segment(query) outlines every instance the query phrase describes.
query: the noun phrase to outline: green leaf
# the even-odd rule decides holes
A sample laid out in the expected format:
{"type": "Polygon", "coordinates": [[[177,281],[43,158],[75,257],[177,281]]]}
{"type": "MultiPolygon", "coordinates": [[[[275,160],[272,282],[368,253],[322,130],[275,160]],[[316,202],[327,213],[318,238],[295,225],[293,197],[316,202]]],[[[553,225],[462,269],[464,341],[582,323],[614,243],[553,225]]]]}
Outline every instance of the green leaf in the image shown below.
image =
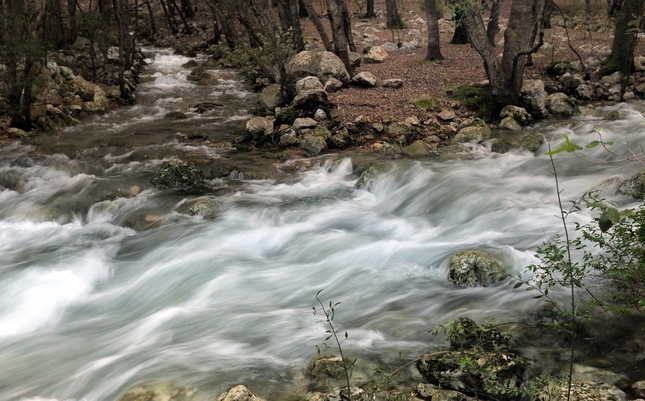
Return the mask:
{"type": "Polygon", "coordinates": [[[611,207],[610,207],[608,208],[607,209],[607,215],[609,219],[610,220],[614,223],[619,223],[621,218],[620,212],[615,208],[611,207]]]}
{"type": "Polygon", "coordinates": [[[522,286],[523,282],[522,284],[521,282],[516,284],[513,286],[513,289],[516,289],[522,286]]]}
{"type": "Polygon", "coordinates": [[[609,218],[608,213],[607,211],[604,211],[600,216],[598,220],[600,230],[604,233],[606,232],[613,226],[614,222],[609,218]]]}
{"type": "Polygon", "coordinates": [[[588,149],[593,148],[599,145],[600,143],[600,141],[593,141],[589,143],[584,147],[588,149]]]}

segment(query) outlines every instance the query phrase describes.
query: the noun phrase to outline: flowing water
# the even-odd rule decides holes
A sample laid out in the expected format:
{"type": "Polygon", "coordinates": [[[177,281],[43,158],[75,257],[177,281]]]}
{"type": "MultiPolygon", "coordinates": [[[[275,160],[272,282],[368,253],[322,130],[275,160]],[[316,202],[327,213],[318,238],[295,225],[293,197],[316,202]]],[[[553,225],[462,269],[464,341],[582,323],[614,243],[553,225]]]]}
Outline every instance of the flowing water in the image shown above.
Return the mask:
{"type": "MultiPolygon", "coordinates": [[[[235,152],[227,146],[240,131],[254,98],[229,71],[217,71],[218,85],[203,88],[186,81],[188,71],[180,67],[187,59],[158,50],[139,89],[137,105],[92,118],[55,136],[44,136],[0,149],[0,220],[0,399],[113,400],[134,383],[169,381],[196,387],[201,393],[216,396],[232,384],[245,383],[265,397],[291,387],[324,338],[326,327],[311,311],[318,289],[322,299],[340,302],[335,319],[337,326],[350,334],[343,347],[360,362],[372,358],[396,359],[399,349],[407,359],[431,350],[436,341],[426,330],[460,315],[503,321],[519,320],[538,305],[531,294],[502,285],[485,288],[457,289],[447,282],[446,258],[453,252],[468,248],[490,249],[501,254],[515,271],[535,261],[534,250],[545,238],[561,231],[554,181],[548,157],[520,151],[499,155],[477,147],[471,160],[440,162],[435,161],[385,160],[392,168],[358,190],[351,157],[315,158],[308,169],[288,175],[278,173],[293,167],[293,160],[270,167],[278,174],[264,180],[209,180],[203,198],[219,202],[218,219],[210,220],[181,213],[181,207],[198,195],[156,190],[149,185],[150,178],[163,161],[173,157],[212,161],[235,152]],[[205,116],[189,112],[186,121],[163,120],[166,112],[184,109],[204,100],[226,105],[205,116]],[[193,134],[206,140],[185,140],[193,134]]],[[[599,117],[583,117],[558,126],[537,128],[558,146],[564,133],[581,144],[596,139],[599,131],[617,153],[625,153],[625,140],[636,150],[645,142],[644,116],[632,107],[622,105],[602,110],[619,109],[623,119],[611,123],[599,117]]],[[[626,207],[634,201],[616,194],[617,182],[643,168],[639,163],[591,164],[562,153],[555,157],[565,200],[571,200],[594,188],[626,207]]],[[[602,159],[616,159],[599,147],[584,153],[602,159]]],[[[582,211],[571,218],[590,222],[591,215],[582,211]]]]}

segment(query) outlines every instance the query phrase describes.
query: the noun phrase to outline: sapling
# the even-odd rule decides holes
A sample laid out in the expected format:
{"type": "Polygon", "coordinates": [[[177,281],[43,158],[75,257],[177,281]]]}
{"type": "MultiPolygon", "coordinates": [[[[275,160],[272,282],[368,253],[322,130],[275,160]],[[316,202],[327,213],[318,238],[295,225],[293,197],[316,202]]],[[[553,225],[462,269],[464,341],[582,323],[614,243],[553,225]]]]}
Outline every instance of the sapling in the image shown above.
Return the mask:
{"type": "MultiPolygon", "coordinates": [[[[324,290],[321,290],[316,293],[315,298],[321,308],[317,310],[316,305],[312,307],[314,316],[320,311],[324,314],[324,320],[330,328],[325,332],[328,334],[322,344],[324,348],[331,348],[326,342],[332,338],[334,339],[341,358],[343,371],[345,375],[348,401],[351,401],[351,388],[350,379],[356,359],[349,361],[345,358],[342,347],[342,343],[349,337],[347,331],[344,332],[344,339],[340,340],[337,334],[338,333],[333,323],[333,320],[335,316],[336,308],[341,302],[337,302],[329,301],[328,307],[325,307],[318,295],[324,290]]],[[[316,345],[319,356],[322,351],[320,347],[316,345]]]]}

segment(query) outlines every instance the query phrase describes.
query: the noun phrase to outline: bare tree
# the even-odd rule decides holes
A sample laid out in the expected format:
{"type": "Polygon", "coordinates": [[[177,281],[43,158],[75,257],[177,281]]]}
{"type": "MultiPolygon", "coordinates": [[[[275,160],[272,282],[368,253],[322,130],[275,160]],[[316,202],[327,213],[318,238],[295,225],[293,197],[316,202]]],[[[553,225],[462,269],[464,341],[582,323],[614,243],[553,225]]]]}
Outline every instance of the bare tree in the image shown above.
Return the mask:
{"type": "Polygon", "coordinates": [[[366,3],[366,13],[364,17],[365,18],[376,18],[375,8],[374,10],[375,3],[374,0],[367,0],[366,3]]]}
{"type": "Polygon", "coordinates": [[[542,33],[538,45],[533,45],[536,29],[540,28],[545,0],[512,0],[508,26],[504,34],[504,48],[502,58],[497,58],[497,52],[490,42],[484,25],[480,6],[473,2],[458,0],[451,0],[452,4],[463,10],[462,21],[467,31],[470,42],[483,59],[485,68],[490,84],[489,88],[494,108],[500,108],[508,104],[514,104],[518,102],[523,79],[524,68],[527,55],[535,52],[542,44],[542,33]]]}
{"type": "Polygon", "coordinates": [[[387,17],[387,21],[386,26],[390,29],[401,29],[405,27],[405,25],[402,20],[399,14],[396,0],[385,0],[386,9],[387,17]]]}

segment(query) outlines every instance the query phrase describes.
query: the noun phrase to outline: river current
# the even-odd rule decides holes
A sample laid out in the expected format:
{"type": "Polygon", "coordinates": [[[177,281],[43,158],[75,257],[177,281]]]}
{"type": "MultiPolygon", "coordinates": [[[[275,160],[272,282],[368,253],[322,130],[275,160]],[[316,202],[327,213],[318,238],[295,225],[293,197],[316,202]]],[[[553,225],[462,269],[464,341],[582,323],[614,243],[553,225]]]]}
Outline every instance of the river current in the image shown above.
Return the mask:
{"type": "MultiPolygon", "coordinates": [[[[135,383],[168,381],[193,386],[214,398],[231,385],[244,383],[265,398],[293,385],[326,336],[324,324],[311,312],[320,289],[322,300],[339,302],[334,323],[349,334],[343,348],[360,362],[414,357],[433,350],[437,340],[427,330],[463,314],[479,320],[517,321],[540,304],[530,293],[502,284],[485,288],[459,289],[447,282],[447,258],[455,251],[472,248],[497,250],[517,272],[535,261],[535,249],[545,239],[561,231],[554,180],[545,145],[536,155],[522,150],[497,155],[484,146],[474,148],[472,159],[456,161],[381,159],[392,167],[361,189],[354,188],[357,178],[351,156],[339,155],[310,160],[310,167],[297,173],[260,180],[209,180],[207,198],[219,202],[218,218],[210,220],[181,213],[181,206],[196,195],[156,190],[148,182],[163,161],[172,158],[219,159],[231,151],[229,143],[242,130],[255,96],[244,88],[231,71],[215,71],[218,85],[203,87],[187,81],[186,58],[156,49],[138,92],[137,105],[93,117],[54,136],[42,136],[0,149],[0,226],[0,400],[112,400],[135,383]],[[204,100],[225,105],[208,114],[193,113],[188,107],[204,100]],[[168,111],[187,110],[188,119],[174,122],[162,118],[168,111]],[[208,139],[196,142],[184,139],[192,135],[208,139]]],[[[645,140],[645,119],[636,105],[618,105],[600,109],[597,117],[584,116],[556,125],[533,127],[558,147],[564,134],[580,144],[599,138],[616,143],[610,148],[621,155],[640,148],[645,140]],[[601,116],[618,109],[622,119],[606,122],[601,116]]],[[[595,188],[622,207],[634,206],[634,200],[615,194],[619,181],[644,168],[640,163],[592,164],[561,153],[555,159],[565,203],[595,188]]],[[[604,160],[618,159],[599,147],[583,152],[586,156],[604,160]]],[[[589,222],[593,216],[584,210],[572,216],[572,221],[589,222]]],[[[272,165],[277,172],[293,166],[294,160],[272,165]]]]}

